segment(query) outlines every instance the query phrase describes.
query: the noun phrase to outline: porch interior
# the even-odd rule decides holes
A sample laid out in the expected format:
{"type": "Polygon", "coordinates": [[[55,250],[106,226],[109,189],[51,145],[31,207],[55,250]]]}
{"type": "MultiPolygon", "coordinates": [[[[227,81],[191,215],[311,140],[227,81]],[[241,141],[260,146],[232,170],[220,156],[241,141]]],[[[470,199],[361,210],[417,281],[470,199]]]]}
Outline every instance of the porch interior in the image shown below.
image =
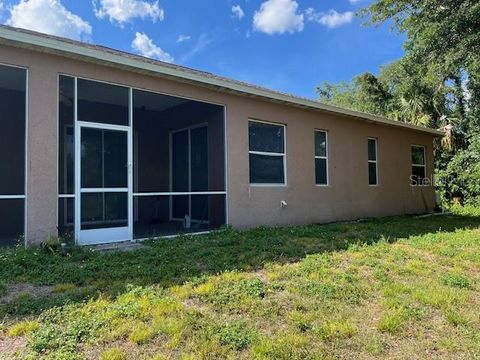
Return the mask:
{"type": "MultiPolygon", "coordinates": [[[[173,96],[133,89],[132,94],[132,104],[133,182],[133,239],[143,239],[207,231],[218,228],[226,223],[225,182],[224,108],[221,106],[173,96]]],[[[61,146],[64,150],[59,159],[61,166],[60,193],[71,194],[59,198],[59,234],[73,233],[74,229],[74,142],[72,108],[74,101],[71,86],[66,78],[63,94],[61,85],[60,120],[61,128],[59,134],[61,146]]],[[[82,121],[91,115],[97,119],[106,119],[104,123],[114,123],[112,117],[121,118],[122,108],[128,107],[120,97],[113,93],[100,96],[90,93],[88,86],[78,91],[78,103],[84,107],[82,121]]],[[[82,216],[82,224],[95,220],[94,227],[102,228],[125,222],[128,215],[123,204],[106,204],[104,199],[103,209],[95,219],[87,219],[82,216]],[[111,208],[115,206],[122,206],[121,211],[111,208]]]]}

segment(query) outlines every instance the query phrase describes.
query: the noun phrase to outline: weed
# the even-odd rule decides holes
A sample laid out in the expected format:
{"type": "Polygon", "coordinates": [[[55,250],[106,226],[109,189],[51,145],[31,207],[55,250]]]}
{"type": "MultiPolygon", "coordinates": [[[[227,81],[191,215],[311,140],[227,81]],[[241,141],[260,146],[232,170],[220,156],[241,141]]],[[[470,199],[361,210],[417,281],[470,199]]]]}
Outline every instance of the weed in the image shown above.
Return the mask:
{"type": "Polygon", "coordinates": [[[142,344],[146,343],[152,339],[155,335],[154,329],[146,324],[141,323],[136,326],[136,328],[132,330],[128,338],[131,342],[133,342],[137,344],[142,344]]]}
{"type": "Polygon", "coordinates": [[[385,313],[383,315],[380,319],[378,323],[378,330],[382,332],[388,332],[392,334],[397,334],[407,319],[405,312],[401,309],[395,309],[393,310],[389,310],[385,313]]]}
{"type": "Polygon", "coordinates": [[[111,349],[104,350],[100,356],[100,360],[126,360],[127,358],[126,354],[122,349],[118,348],[111,348],[111,349]]]}
{"type": "Polygon", "coordinates": [[[441,277],[441,283],[448,286],[460,288],[465,289],[470,289],[472,286],[471,282],[468,278],[461,274],[455,273],[450,272],[445,274],[441,277]]]}
{"type": "Polygon", "coordinates": [[[470,322],[471,321],[457,310],[453,308],[449,308],[444,311],[445,315],[446,318],[449,323],[455,326],[465,326],[465,327],[469,326],[470,322]]]}
{"type": "Polygon", "coordinates": [[[56,284],[53,289],[53,292],[57,293],[61,293],[74,292],[77,290],[77,286],[74,284],[68,283],[70,284],[56,284]]]}
{"type": "Polygon", "coordinates": [[[237,321],[232,323],[228,324],[220,328],[218,332],[221,344],[225,345],[237,351],[243,350],[252,344],[258,335],[243,321],[237,321]]]}
{"type": "Polygon", "coordinates": [[[311,351],[313,350],[309,344],[309,340],[306,336],[295,334],[286,334],[271,338],[265,338],[260,342],[253,346],[252,350],[254,357],[262,359],[289,360],[297,360],[311,358],[311,351]]]}
{"type": "Polygon", "coordinates": [[[347,338],[351,337],[356,334],[357,330],[355,325],[348,321],[329,321],[324,323],[320,326],[314,328],[314,332],[322,337],[326,341],[328,341],[337,338],[347,338]]]}
{"type": "Polygon", "coordinates": [[[8,329],[7,333],[8,335],[13,337],[22,336],[30,333],[38,329],[40,325],[37,321],[23,321],[13,325],[13,326],[8,329]]]}

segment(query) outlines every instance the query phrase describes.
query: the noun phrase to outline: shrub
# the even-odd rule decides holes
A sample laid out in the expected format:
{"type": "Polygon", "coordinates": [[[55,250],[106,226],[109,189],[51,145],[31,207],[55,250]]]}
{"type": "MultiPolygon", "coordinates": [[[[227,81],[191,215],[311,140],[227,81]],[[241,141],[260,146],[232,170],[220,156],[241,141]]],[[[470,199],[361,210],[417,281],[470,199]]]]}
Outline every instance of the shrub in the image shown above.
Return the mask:
{"type": "Polygon", "coordinates": [[[441,160],[446,163],[437,171],[436,176],[437,183],[443,203],[450,204],[454,198],[459,197],[462,203],[476,205],[480,204],[480,131],[472,135],[469,140],[470,144],[466,149],[458,151],[453,157],[441,160]]]}

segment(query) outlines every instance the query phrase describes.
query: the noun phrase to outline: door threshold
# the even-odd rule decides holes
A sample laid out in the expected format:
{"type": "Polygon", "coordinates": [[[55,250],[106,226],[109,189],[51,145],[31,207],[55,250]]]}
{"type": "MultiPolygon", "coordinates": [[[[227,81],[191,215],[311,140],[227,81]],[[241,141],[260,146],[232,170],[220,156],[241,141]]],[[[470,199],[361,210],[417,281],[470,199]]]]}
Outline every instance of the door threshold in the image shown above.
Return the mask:
{"type": "Polygon", "coordinates": [[[105,252],[116,251],[120,251],[124,252],[138,250],[146,247],[142,244],[137,242],[129,241],[122,241],[124,242],[119,242],[109,243],[94,245],[87,245],[86,247],[90,248],[92,251],[105,252]]]}

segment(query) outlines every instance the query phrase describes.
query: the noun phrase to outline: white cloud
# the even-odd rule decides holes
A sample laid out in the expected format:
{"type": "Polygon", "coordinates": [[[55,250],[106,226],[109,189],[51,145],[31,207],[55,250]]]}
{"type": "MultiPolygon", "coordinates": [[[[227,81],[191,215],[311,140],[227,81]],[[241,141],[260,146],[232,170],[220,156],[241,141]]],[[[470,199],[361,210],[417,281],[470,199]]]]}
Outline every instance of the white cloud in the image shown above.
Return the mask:
{"type": "Polygon", "coordinates": [[[343,13],[339,13],[335,10],[332,9],[325,13],[321,12],[317,12],[312,8],[308,8],[305,13],[307,20],[316,22],[326,26],[329,28],[335,28],[349,23],[353,20],[354,16],[354,12],[348,11],[343,13]]]}
{"type": "Polygon", "coordinates": [[[180,34],[182,35],[179,35],[176,42],[179,43],[180,43],[191,40],[191,36],[187,35],[180,34]]]}
{"type": "Polygon", "coordinates": [[[167,62],[171,63],[174,62],[174,58],[168,53],[164,51],[159,47],[154,44],[152,40],[144,33],[136,32],[135,39],[133,40],[131,45],[134,50],[141,55],[147,57],[157,59],[161,61],[167,62]]]}
{"type": "Polygon", "coordinates": [[[267,0],[261,4],[261,6],[259,10],[254,13],[254,29],[258,31],[272,35],[277,33],[282,34],[286,32],[292,33],[303,30],[304,26],[304,18],[303,14],[297,13],[298,3],[293,0],[267,0]]]}
{"type": "Polygon", "coordinates": [[[60,0],[22,0],[17,4],[10,8],[10,17],[6,20],[7,25],[36,31],[40,32],[79,40],[92,33],[92,29],[89,23],[85,21],[80,17],[70,12],[61,4],[60,0]]]}
{"type": "Polygon", "coordinates": [[[234,5],[231,10],[235,17],[236,17],[240,20],[241,19],[245,16],[245,14],[243,10],[240,5],[234,5]]]}
{"type": "Polygon", "coordinates": [[[180,59],[180,63],[185,63],[189,61],[193,58],[198,54],[202,52],[207,48],[210,46],[213,41],[214,40],[210,38],[205,34],[201,34],[198,38],[194,44],[191,49],[184,54],[182,56],[180,59]]]}
{"type": "Polygon", "coordinates": [[[348,1],[352,4],[355,4],[363,0],[350,0],[348,1]]]}
{"type": "Polygon", "coordinates": [[[150,2],[138,0],[99,0],[101,6],[97,8],[97,0],[94,0],[94,11],[97,18],[101,19],[108,17],[111,23],[116,22],[122,25],[133,18],[142,18],[140,19],[150,18],[154,23],[158,20],[162,21],[164,18],[164,10],[159,5],[158,1],[150,3],[150,2]]]}

